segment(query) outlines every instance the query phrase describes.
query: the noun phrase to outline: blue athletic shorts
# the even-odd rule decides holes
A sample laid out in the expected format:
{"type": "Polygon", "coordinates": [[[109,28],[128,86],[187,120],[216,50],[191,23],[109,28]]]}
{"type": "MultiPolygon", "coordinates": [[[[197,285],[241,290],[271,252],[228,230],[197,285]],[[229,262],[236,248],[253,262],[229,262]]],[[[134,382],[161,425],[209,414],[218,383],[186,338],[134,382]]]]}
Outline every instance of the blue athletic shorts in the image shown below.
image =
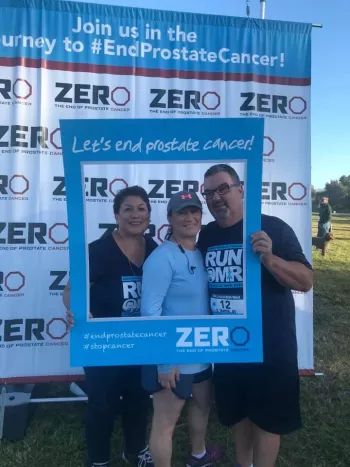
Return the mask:
{"type": "MultiPolygon", "coordinates": [[[[176,386],[174,389],[170,389],[181,399],[186,400],[191,398],[192,392],[192,384],[198,384],[207,380],[212,377],[212,364],[207,369],[198,373],[194,374],[180,374],[179,381],[176,382],[176,386]]],[[[145,390],[150,393],[153,394],[162,390],[163,388],[158,381],[158,370],[156,365],[148,365],[142,367],[142,385],[145,390]]]]}

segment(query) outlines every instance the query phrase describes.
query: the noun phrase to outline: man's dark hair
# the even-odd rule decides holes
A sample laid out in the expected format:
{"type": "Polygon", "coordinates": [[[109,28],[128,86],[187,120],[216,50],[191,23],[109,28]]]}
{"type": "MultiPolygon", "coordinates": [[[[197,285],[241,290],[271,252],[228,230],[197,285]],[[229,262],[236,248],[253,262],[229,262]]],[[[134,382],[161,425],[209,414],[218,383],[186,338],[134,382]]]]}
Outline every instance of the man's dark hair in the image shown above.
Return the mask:
{"type": "Polygon", "coordinates": [[[230,166],[226,164],[216,164],[208,169],[205,173],[204,178],[206,178],[218,174],[216,173],[224,172],[228,173],[231,177],[234,183],[241,183],[240,179],[236,171],[230,166]]]}
{"type": "Polygon", "coordinates": [[[128,187],[119,191],[114,198],[113,207],[114,214],[119,214],[120,209],[122,204],[127,197],[131,196],[140,197],[145,203],[150,214],[151,210],[151,207],[149,199],[147,193],[142,187],[138,186],[131,186],[133,187],[128,187]]]}

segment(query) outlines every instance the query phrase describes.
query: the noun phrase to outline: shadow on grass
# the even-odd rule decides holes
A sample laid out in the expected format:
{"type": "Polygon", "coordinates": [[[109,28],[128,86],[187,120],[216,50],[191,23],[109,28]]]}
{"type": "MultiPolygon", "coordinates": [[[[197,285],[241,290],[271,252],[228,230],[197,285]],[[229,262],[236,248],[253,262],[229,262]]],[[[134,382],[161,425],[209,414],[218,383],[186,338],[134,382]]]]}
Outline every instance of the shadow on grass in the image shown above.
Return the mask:
{"type": "MultiPolygon", "coordinates": [[[[336,261],[332,262],[330,257],[322,257],[317,261],[328,260],[321,269],[318,264],[314,266],[314,295],[315,301],[314,306],[316,311],[325,307],[329,307],[333,308],[338,306],[343,307],[343,313],[348,313],[348,311],[350,300],[350,264],[336,261]]],[[[342,331],[344,334],[344,329],[342,331]]]]}
{"type": "Polygon", "coordinates": [[[333,226],[332,228],[332,232],[346,232],[350,231],[350,225],[348,228],[344,227],[338,227],[338,228],[333,226]]]}
{"type": "Polygon", "coordinates": [[[345,217],[343,218],[336,218],[332,220],[332,225],[343,224],[341,225],[345,224],[350,225],[350,217],[345,217]]]}

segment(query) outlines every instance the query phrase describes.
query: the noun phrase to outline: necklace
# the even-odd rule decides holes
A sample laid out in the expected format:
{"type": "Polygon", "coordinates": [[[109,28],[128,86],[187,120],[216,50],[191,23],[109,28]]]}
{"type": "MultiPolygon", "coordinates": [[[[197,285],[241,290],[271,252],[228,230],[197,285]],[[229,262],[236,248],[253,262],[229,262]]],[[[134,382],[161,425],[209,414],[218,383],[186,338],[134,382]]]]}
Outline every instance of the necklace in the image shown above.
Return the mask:
{"type": "Polygon", "coordinates": [[[134,277],[136,277],[136,276],[131,263],[129,259],[127,257],[129,265],[129,266],[131,270],[134,277]]]}
{"type": "MultiPolygon", "coordinates": [[[[128,257],[126,252],[121,248],[121,245],[116,242],[122,252],[126,258],[128,262],[130,269],[134,277],[136,277],[136,275],[132,266],[132,264],[128,257]]],[[[115,241],[117,236],[118,237],[119,236],[123,241],[123,238],[117,230],[114,235],[115,241]]],[[[146,252],[146,246],[144,242],[143,241],[143,245],[145,249],[146,252]]],[[[142,265],[141,265],[139,269],[142,269],[142,265]]]]}

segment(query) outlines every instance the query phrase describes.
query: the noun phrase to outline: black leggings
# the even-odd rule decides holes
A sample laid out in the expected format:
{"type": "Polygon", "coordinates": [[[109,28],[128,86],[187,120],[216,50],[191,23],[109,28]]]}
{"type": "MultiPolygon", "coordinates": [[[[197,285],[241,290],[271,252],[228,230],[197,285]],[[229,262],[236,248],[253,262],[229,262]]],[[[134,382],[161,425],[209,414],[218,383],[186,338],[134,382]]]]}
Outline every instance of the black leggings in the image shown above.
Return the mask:
{"type": "Polygon", "coordinates": [[[141,366],[114,366],[112,367],[92,367],[84,368],[86,379],[88,401],[86,427],[86,439],[89,459],[90,463],[102,463],[110,461],[110,445],[114,422],[117,416],[121,414],[126,453],[132,455],[138,454],[146,445],[149,402],[149,394],[141,387],[141,366]],[[122,395],[123,401],[119,400],[122,395]]]}

